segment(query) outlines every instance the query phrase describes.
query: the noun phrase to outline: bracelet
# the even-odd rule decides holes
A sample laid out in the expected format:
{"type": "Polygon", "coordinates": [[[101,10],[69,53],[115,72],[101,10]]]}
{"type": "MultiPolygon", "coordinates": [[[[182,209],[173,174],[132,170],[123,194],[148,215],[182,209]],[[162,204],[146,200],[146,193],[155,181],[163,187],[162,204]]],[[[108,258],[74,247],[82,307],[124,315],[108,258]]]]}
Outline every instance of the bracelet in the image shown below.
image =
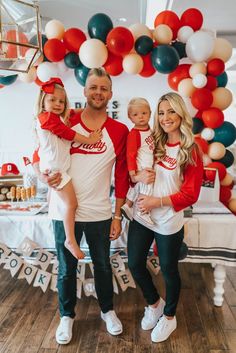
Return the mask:
{"type": "Polygon", "coordinates": [[[160,206],[162,209],[163,206],[162,197],[160,197],[160,206]]]}
{"type": "Polygon", "coordinates": [[[123,217],[121,216],[114,215],[113,218],[113,219],[120,220],[121,221],[123,217]]]}

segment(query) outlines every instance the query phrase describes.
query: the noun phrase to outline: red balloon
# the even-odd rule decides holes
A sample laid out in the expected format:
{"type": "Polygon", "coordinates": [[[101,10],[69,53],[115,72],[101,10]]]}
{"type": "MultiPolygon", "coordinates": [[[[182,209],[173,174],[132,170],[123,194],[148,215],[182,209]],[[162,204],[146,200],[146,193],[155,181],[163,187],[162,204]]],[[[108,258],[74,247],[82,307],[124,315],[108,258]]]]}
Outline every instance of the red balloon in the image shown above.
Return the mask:
{"type": "Polygon", "coordinates": [[[124,27],[119,27],[113,28],[108,34],[106,40],[107,47],[109,51],[110,51],[115,55],[119,56],[124,55],[129,53],[133,47],[134,43],[134,38],[131,32],[131,31],[124,27]]]}
{"type": "Polygon", "coordinates": [[[161,24],[165,24],[169,26],[171,29],[173,33],[173,38],[174,40],[177,36],[178,31],[180,27],[180,22],[179,18],[174,11],[166,10],[161,12],[156,16],[154,23],[154,28],[161,24]]]}
{"type": "Polygon", "coordinates": [[[177,68],[168,75],[168,83],[171,88],[176,91],[178,91],[178,85],[180,81],[186,78],[190,78],[189,72],[190,64],[180,64],[177,68]]]}
{"type": "Polygon", "coordinates": [[[225,70],[225,66],[224,61],[218,58],[215,58],[211,60],[207,63],[207,73],[213,76],[217,76],[222,74],[225,70]]]}
{"type": "Polygon", "coordinates": [[[142,71],[139,74],[140,76],[145,77],[149,77],[156,73],[156,71],[152,64],[151,57],[151,53],[147,53],[149,54],[142,56],[143,62],[144,63],[142,71]]]}
{"type": "Polygon", "coordinates": [[[226,172],[226,168],[222,163],[218,162],[212,162],[208,164],[207,167],[212,168],[214,168],[218,170],[218,173],[220,181],[223,180],[226,175],[227,171],[226,172]]]}
{"type": "Polygon", "coordinates": [[[219,127],[223,124],[224,120],[224,116],[223,112],[220,109],[212,107],[208,109],[203,111],[202,115],[202,119],[207,128],[208,127],[214,129],[219,127]]]}
{"type": "MultiPolygon", "coordinates": [[[[24,56],[26,52],[29,48],[25,47],[21,47],[17,46],[14,44],[8,44],[7,46],[6,57],[9,58],[17,58],[18,56],[18,51],[17,53],[18,48],[19,50],[20,55],[24,56]]],[[[17,35],[15,30],[9,30],[6,34],[6,40],[15,42],[19,41],[22,43],[27,44],[28,42],[28,40],[26,36],[23,32],[18,32],[17,35]],[[18,37],[19,35],[19,40],[17,39],[18,37]]]]}
{"type": "Polygon", "coordinates": [[[202,115],[203,111],[198,110],[196,114],[195,113],[195,117],[196,117],[202,120],[202,115]]]}
{"type": "Polygon", "coordinates": [[[107,73],[113,76],[116,76],[122,73],[123,69],[122,62],[123,60],[121,56],[117,56],[110,52],[108,54],[108,58],[104,65],[103,65],[107,73]]]}
{"type": "Polygon", "coordinates": [[[220,189],[220,201],[225,204],[227,204],[231,197],[232,193],[229,187],[227,186],[222,186],[221,184],[220,189]]]}
{"type": "Polygon", "coordinates": [[[211,105],[213,101],[213,97],[212,93],[209,89],[203,88],[199,88],[201,89],[196,89],[193,93],[191,99],[192,105],[196,108],[200,110],[204,110],[209,108],[211,105]]]}
{"type": "Polygon", "coordinates": [[[203,87],[208,89],[210,90],[213,91],[217,88],[218,83],[216,77],[209,75],[205,76],[207,77],[207,84],[203,87]]]}
{"type": "Polygon", "coordinates": [[[198,9],[194,8],[190,8],[183,12],[183,13],[181,16],[180,21],[181,27],[184,26],[189,26],[195,31],[199,30],[202,26],[203,22],[203,16],[201,12],[198,9]]]}
{"type": "Polygon", "coordinates": [[[204,169],[204,173],[203,177],[204,181],[213,181],[214,183],[216,175],[216,170],[214,169],[210,170],[212,169],[204,169]]]}
{"type": "Polygon", "coordinates": [[[58,39],[54,38],[47,40],[47,41],[44,46],[44,53],[48,60],[55,62],[61,61],[64,57],[66,53],[66,49],[64,43],[58,39]]]}
{"type": "Polygon", "coordinates": [[[86,39],[86,36],[83,31],[77,28],[69,28],[71,29],[66,30],[63,37],[63,41],[67,50],[71,52],[75,52],[78,53],[81,45],[86,39]]]}
{"type": "Polygon", "coordinates": [[[198,145],[199,149],[203,152],[201,153],[207,154],[208,150],[208,145],[207,141],[199,136],[195,136],[194,138],[195,142],[198,145]]]}

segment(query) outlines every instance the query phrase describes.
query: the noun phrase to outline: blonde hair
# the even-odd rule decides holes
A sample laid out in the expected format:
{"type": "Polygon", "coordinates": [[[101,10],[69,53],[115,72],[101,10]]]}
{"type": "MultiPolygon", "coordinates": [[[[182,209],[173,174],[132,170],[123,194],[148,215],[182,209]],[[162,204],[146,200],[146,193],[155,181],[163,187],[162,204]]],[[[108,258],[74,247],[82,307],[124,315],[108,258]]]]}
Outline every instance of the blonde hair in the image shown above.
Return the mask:
{"type": "Polygon", "coordinates": [[[134,98],[133,98],[129,101],[127,109],[129,115],[131,109],[135,106],[137,106],[144,105],[148,107],[151,112],[151,109],[149,103],[145,98],[140,97],[136,97],[134,98]]]}
{"type": "Polygon", "coordinates": [[[187,110],[186,106],[182,98],[179,94],[172,92],[162,95],[158,102],[156,110],[154,117],[154,122],[153,135],[154,139],[155,147],[154,153],[157,161],[161,161],[165,157],[166,153],[165,146],[167,142],[168,135],[163,129],[160,124],[159,119],[159,109],[160,103],[164,101],[168,101],[172,109],[178,114],[181,119],[180,127],[180,148],[177,159],[177,164],[180,169],[180,174],[182,174],[187,164],[195,165],[195,163],[193,155],[193,151],[198,154],[200,153],[197,146],[194,141],[194,136],[192,130],[193,123],[190,115],[187,110]]]}
{"type": "MultiPolygon", "coordinates": [[[[41,89],[38,96],[35,107],[35,115],[37,119],[38,115],[44,112],[44,100],[47,94],[41,89]]],[[[67,109],[69,108],[69,102],[67,94],[65,90],[61,85],[57,84],[55,84],[55,88],[63,90],[65,93],[65,106],[63,111],[60,115],[63,119],[65,124],[68,125],[69,123],[69,118],[66,113],[67,113],[67,109]]]]}

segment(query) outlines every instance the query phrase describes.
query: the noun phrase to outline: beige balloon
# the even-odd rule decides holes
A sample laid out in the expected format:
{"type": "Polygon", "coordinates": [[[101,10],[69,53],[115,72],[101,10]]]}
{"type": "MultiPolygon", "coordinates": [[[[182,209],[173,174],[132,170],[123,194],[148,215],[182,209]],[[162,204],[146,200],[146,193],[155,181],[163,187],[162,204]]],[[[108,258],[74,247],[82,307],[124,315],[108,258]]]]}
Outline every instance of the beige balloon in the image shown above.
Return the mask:
{"type": "Polygon", "coordinates": [[[193,93],[196,89],[197,88],[193,86],[192,80],[191,78],[188,78],[181,80],[178,86],[178,92],[179,92],[181,96],[187,97],[191,97],[193,93]]]}
{"type": "Polygon", "coordinates": [[[213,97],[213,101],[212,106],[213,107],[219,108],[220,110],[224,110],[229,107],[232,102],[233,98],[232,94],[230,90],[224,87],[217,87],[212,93],[213,97]]]}
{"type": "Polygon", "coordinates": [[[132,35],[133,33],[134,40],[135,40],[141,36],[145,35],[151,38],[152,38],[152,32],[146,25],[139,23],[135,23],[137,24],[134,24],[127,28],[131,31],[132,35]]]}
{"type": "Polygon", "coordinates": [[[34,66],[29,69],[28,73],[20,73],[19,72],[18,77],[22,82],[26,83],[30,83],[32,82],[36,79],[37,75],[37,71],[36,66],[35,68],[34,66]]]}
{"type": "Polygon", "coordinates": [[[65,31],[64,25],[59,21],[54,19],[48,22],[47,23],[45,27],[45,33],[48,39],[56,38],[60,40],[62,39],[65,31]]]}
{"type": "Polygon", "coordinates": [[[236,199],[234,198],[233,198],[229,201],[228,206],[228,208],[233,212],[235,213],[236,211],[236,199]]]}
{"type": "Polygon", "coordinates": [[[153,32],[153,37],[158,43],[159,44],[169,44],[171,41],[173,37],[173,33],[171,29],[168,25],[162,24],[156,27],[153,32]]]}
{"type": "Polygon", "coordinates": [[[233,178],[228,172],[225,177],[220,183],[222,186],[229,186],[231,185],[233,181],[233,178]]]}
{"type": "Polygon", "coordinates": [[[124,71],[129,74],[137,74],[141,72],[143,68],[143,61],[140,55],[136,54],[129,54],[125,56],[122,63],[124,71]]]}
{"type": "Polygon", "coordinates": [[[192,64],[189,70],[189,75],[193,78],[195,75],[200,74],[206,75],[207,73],[207,68],[205,63],[201,62],[197,63],[192,64]]]}
{"type": "Polygon", "coordinates": [[[226,149],[224,145],[222,143],[218,142],[211,142],[213,143],[209,144],[208,150],[208,154],[211,159],[218,160],[224,157],[225,153],[226,153],[226,149]]]}
{"type": "Polygon", "coordinates": [[[79,51],[79,57],[83,65],[89,68],[98,68],[102,66],[103,66],[106,61],[108,56],[108,52],[107,48],[101,40],[93,38],[85,41],[82,44],[79,51]]]}
{"type": "Polygon", "coordinates": [[[211,55],[208,59],[208,61],[214,58],[218,58],[226,62],[229,60],[232,55],[233,48],[232,47],[231,43],[227,40],[223,38],[216,38],[215,40],[214,47],[213,51],[211,55]]]}

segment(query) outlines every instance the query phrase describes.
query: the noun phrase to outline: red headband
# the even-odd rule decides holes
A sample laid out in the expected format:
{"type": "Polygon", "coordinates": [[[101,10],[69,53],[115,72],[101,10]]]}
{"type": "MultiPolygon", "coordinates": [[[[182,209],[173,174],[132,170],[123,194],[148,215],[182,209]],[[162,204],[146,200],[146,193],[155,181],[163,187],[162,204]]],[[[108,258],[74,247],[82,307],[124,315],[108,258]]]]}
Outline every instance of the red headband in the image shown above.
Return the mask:
{"type": "Polygon", "coordinates": [[[54,77],[49,80],[50,81],[44,82],[41,86],[41,88],[45,93],[52,94],[54,93],[55,85],[56,84],[58,84],[62,86],[63,88],[64,86],[60,78],[58,78],[54,77]]]}

